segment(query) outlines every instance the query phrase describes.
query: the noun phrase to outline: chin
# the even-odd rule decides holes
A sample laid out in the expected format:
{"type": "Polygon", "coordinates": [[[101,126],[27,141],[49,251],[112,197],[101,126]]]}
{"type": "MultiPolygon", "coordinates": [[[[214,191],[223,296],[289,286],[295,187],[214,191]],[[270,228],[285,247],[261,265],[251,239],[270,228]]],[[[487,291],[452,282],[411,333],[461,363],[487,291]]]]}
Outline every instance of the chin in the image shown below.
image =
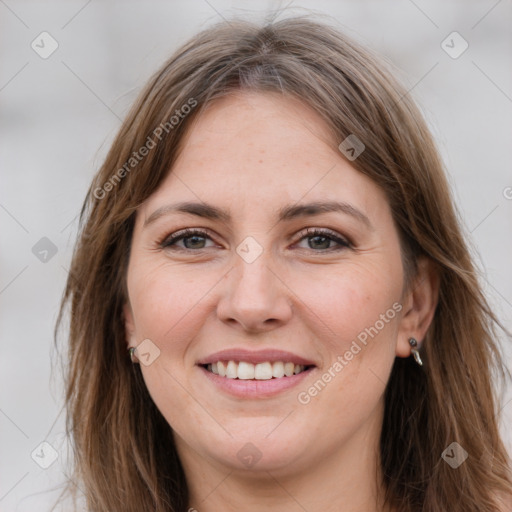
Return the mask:
{"type": "Polygon", "coordinates": [[[306,443],[307,437],[306,433],[294,428],[292,423],[285,428],[278,426],[280,420],[264,418],[259,422],[259,428],[254,428],[254,417],[249,421],[238,422],[239,430],[231,430],[233,438],[225,436],[217,440],[210,438],[205,441],[205,448],[210,452],[210,456],[218,462],[232,470],[239,471],[245,471],[255,474],[261,472],[267,472],[278,473],[282,471],[289,473],[291,467],[297,466],[311,451],[306,443]],[[248,427],[244,429],[240,428],[244,423],[248,427]],[[210,451],[215,445],[215,452],[210,451]]]}

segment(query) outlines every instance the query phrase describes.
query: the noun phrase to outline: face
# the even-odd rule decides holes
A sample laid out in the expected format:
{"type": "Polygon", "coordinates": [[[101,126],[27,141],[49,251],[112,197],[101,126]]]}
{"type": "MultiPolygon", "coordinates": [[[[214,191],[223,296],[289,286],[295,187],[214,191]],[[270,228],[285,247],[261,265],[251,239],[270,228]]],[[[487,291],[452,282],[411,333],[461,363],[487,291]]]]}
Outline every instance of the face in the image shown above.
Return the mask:
{"type": "Polygon", "coordinates": [[[336,148],[320,118],[303,103],[274,94],[240,93],[213,103],[187,133],[181,154],[160,188],[138,209],[134,230],[127,279],[129,301],[125,310],[129,346],[141,346],[136,353],[149,394],[173,430],[181,459],[199,457],[220,468],[282,472],[302,470],[354,446],[355,440],[370,436],[376,439],[382,416],[383,393],[401,338],[403,272],[398,234],[384,193],[373,181],[355,170],[336,148]]]}

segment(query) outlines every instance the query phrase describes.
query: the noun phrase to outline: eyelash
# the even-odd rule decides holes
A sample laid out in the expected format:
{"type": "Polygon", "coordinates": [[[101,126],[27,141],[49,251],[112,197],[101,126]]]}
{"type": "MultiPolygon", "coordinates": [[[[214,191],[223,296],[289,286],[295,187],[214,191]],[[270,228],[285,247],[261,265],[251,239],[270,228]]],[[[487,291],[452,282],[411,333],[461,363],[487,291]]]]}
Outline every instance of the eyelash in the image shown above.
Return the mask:
{"type": "MultiPolygon", "coordinates": [[[[351,242],[339,236],[330,230],[317,228],[308,228],[301,232],[300,235],[299,242],[305,238],[312,238],[316,236],[323,237],[336,242],[341,247],[315,251],[313,252],[327,252],[338,251],[353,247],[351,242]]],[[[159,244],[160,248],[165,249],[169,249],[179,241],[194,236],[199,236],[211,239],[211,237],[208,232],[197,228],[186,228],[164,238],[159,244]]],[[[179,248],[178,250],[198,252],[209,248],[192,249],[185,248],[179,248]]]]}

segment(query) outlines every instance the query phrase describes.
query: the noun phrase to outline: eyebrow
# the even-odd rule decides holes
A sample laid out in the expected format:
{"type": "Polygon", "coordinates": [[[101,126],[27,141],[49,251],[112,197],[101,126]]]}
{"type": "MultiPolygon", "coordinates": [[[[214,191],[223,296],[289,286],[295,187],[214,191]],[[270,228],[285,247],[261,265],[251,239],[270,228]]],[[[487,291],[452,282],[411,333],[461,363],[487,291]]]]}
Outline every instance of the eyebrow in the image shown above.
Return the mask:
{"type": "MultiPolygon", "coordinates": [[[[288,205],[283,207],[278,210],[278,222],[289,221],[296,218],[319,215],[323,213],[334,212],[346,214],[354,218],[365,225],[372,230],[374,229],[368,217],[362,212],[350,204],[345,202],[338,202],[334,201],[322,202],[318,201],[309,203],[288,205]]],[[[144,227],[152,223],[163,216],[174,213],[183,213],[214,220],[219,220],[225,223],[229,223],[232,219],[231,215],[228,211],[206,203],[190,202],[182,202],[163,206],[154,211],[144,222],[144,227]]]]}

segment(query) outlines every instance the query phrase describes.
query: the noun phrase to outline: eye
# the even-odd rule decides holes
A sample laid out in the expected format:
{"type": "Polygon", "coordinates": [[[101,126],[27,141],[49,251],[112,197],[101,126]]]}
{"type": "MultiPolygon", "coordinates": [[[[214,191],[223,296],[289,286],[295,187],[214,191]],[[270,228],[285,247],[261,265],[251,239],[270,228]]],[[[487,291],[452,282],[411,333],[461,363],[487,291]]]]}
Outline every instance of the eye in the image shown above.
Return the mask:
{"type": "Polygon", "coordinates": [[[352,244],[347,240],[341,237],[334,232],[326,229],[312,228],[308,228],[306,231],[301,233],[302,236],[300,240],[308,240],[308,249],[319,249],[317,252],[334,251],[341,250],[352,247],[352,244]],[[332,242],[338,243],[338,247],[331,247],[332,242]]]}
{"type": "MultiPolygon", "coordinates": [[[[206,249],[216,245],[208,246],[205,245],[208,240],[213,241],[209,233],[203,230],[195,228],[188,228],[179,231],[168,236],[159,244],[161,248],[176,250],[199,250],[206,249]],[[183,245],[177,245],[181,241],[183,245]]],[[[352,247],[352,244],[347,240],[341,237],[334,232],[326,229],[314,228],[309,228],[302,232],[300,240],[308,240],[308,248],[313,249],[317,252],[337,251],[352,247]],[[338,247],[331,247],[332,242],[337,243],[338,247]]]]}
{"type": "Polygon", "coordinates": [[[163,248],[175,248],[179,249],[192,250],[196,249],[199,250],[209,248],[205,246],[206,239],[212,241],[208,233],[204,230],[187,228],[172,234],[164,239],[159,245],[163,248]],[[183,246],[178,246],[177,243],[183,241],[183,246]]]}

